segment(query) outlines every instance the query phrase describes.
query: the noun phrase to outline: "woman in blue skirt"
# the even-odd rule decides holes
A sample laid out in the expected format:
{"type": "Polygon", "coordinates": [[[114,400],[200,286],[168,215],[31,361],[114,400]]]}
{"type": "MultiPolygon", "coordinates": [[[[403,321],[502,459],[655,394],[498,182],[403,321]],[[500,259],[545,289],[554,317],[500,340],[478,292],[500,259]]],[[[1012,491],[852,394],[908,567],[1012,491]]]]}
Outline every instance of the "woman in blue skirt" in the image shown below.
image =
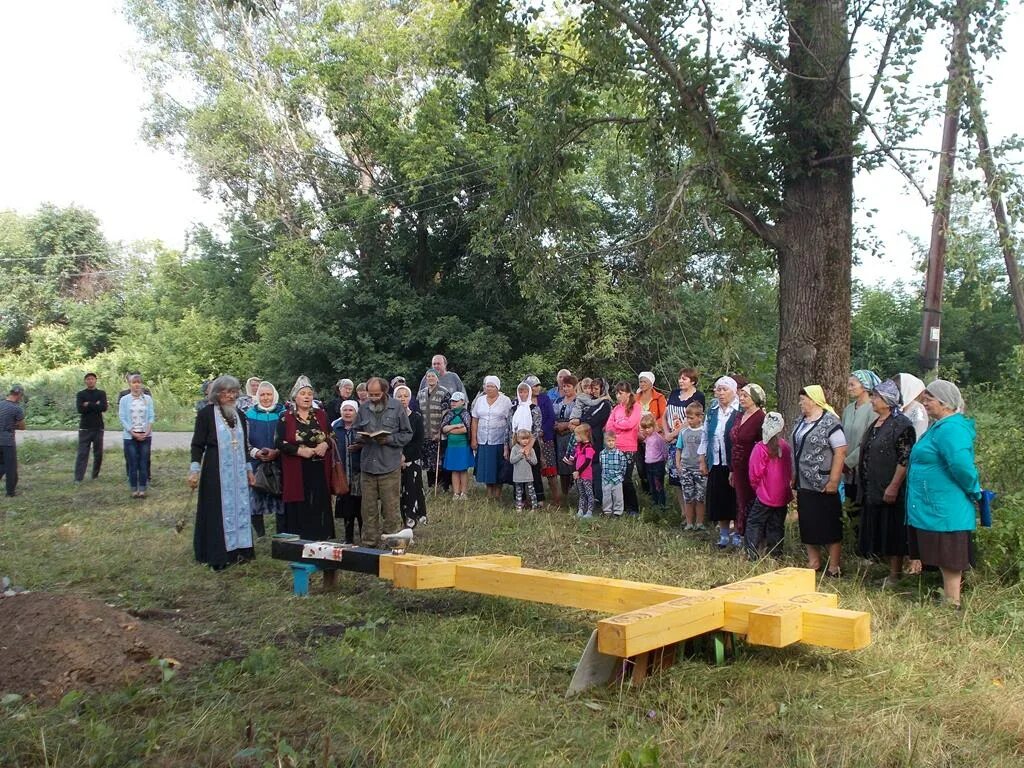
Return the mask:
{"type": "Polygon", "coordinates": [[[487,487],[489,497],[496,499],[500,498],[502,477],[504,465],[504,448],[508,415],[512,408],[512,401],[500,391],[501,383],[497,376],[487,376],[484,380],[484,392],[474,400],[472,411],[472,433],[471,446],[476,452],[475,478],[477,482],[484,483],[487,487]]]}

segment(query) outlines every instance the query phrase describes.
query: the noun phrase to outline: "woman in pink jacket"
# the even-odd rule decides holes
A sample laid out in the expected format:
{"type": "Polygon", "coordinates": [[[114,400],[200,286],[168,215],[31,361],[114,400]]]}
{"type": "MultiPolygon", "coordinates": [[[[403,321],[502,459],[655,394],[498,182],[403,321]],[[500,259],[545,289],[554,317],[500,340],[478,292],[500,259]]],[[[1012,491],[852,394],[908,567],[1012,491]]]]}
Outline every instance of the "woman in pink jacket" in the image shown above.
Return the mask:
{"type": "Polygon", "coordinates": [[[762,440],[754,446],[749,459],[749,479],[755,495],[748,512],[745,531],[745,546],[748,557],[754,561],[766,555],[781,556],[785,519],[788,505],[792,498],[792,454],[790,446],[781,436],[785,426],[782,414],[770,411],[764,418],[761,431],[762,440]]]}
{"type": "Polygon", "coordinates": [[[639,424],[644,411],[636,401],[634,392],[630,384],[621,380],[615,386],[617,404],[612,410],[605,428],[606,432],[610,430],[614,432],[616,439],[616,447],[625,454],[627,462],[626,472],[623,484],[623,506],[627,515],[636,515],[640,512],[636,491],[632,477],[639,438],[639,424]]]}

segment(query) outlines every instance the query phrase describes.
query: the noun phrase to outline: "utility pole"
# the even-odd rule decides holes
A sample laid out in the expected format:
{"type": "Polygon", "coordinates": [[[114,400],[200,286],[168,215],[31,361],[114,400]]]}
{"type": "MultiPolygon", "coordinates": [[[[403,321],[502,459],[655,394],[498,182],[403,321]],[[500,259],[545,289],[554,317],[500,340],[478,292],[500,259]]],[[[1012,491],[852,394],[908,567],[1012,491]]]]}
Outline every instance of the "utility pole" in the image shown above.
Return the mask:
{"type": "Polygon", "coordinates": [[[967,11],[964,0],[960,0],[957,5],[949,63],[944,125],[927,268],[922,329],[919,351],[919,361],[926,380],[937,376],[940,346],[942,299],[947,239],[959,119],[964,90],[962,53],[966,48],[967,11]]]}

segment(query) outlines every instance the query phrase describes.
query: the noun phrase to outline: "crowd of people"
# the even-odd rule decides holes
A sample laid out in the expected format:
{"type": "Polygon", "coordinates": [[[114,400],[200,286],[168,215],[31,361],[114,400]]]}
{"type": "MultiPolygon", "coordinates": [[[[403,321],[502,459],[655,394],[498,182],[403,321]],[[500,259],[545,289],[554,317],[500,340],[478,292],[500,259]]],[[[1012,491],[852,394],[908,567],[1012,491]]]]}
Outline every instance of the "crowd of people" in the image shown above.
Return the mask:
{"type": "MultiPolygon", "coordinates": [[[[525,375],[508,397],[498,376],[487,376],[472,398],[443,355],[436,355],[414,391],[405,378],[339,379],[330,398],[319,399],[306,376],[297,378],[284,404],[274,384],[251,376],[243,386],[231,375],[210,382],[195,418],[188,485],[196,491],[195,558],[217,569],[254,556],[253,540],[266,534],[265,517],[273,516],[276,531],[312,540],[340,540],[374,547],[383,534],[426,523],[429,493],[449,493],[455,502],[468,498],[470,471],[489,499],[500,500],[507,485],[515,511],[567,506],[574,491],[576,517],[630,517],[639,514],[641,495],[656,506],[677,508],[683,532],[710,532],[718,549],[739,551],[754,559],[781,553],[787,515],[793,500],[808,566],[832,578],[841,576],[844,505],[857,530],[857,554],[889,565],[888,585],[923,566],[941,569],[947,602],[959,606],[962,572],[972,565],[972,533],[981,490],[974,460],[974,427],[963,414],[963,396],[952,382],[937,380],[928,385],[906,372],[883,381],[870,370],[853,371],[848,382],[849,403],[839,416],[819,385],[807,384],[799,394],[799,418],[788,429],[781,412],[767,410],[765,389],[734,374],[715,379],[709,403],[695,368],[683,368],[668,395],[657,389],[654,372],[642,371],[635,382],[576,377],[561,369],[549,390],[536,375],[525,375]]],[[[155,405],[135,373],[117,399],[128,481],[133,496],[146,496],[155,405]]],[[[105,396],[90,373],[77,399],[82,422],[74,480],[83,480],[90,448],[94,451],[93,477],[100,473],[105,396]]],[[[19,386],[0,405],[0,453],[4,458],[9,496],[17,481],[12,429],[25,427],[19,386]]]]}

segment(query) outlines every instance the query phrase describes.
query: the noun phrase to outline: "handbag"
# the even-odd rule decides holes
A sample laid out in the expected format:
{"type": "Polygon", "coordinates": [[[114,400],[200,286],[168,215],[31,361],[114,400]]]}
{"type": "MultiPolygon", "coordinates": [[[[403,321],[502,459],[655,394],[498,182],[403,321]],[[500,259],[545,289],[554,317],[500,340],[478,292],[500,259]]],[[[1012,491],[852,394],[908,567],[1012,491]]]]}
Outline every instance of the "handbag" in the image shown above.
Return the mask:
{"type": "Polygon", "coordinates": [[[260,462],[254,473],[254,488],[272,496],[279,497],[282,495],[281,469],[276,461],[270,461],[268,462],[260,462]]]}
{"type": "Polygon", "coordinates": [[[350,489],[344,462],[341,456],[336,440],[332,437],[330,441],[332,449],[332,456],[330,472],[330,489],[332,494],[336,496],[340,496],[348,494],[350,489]]]}

